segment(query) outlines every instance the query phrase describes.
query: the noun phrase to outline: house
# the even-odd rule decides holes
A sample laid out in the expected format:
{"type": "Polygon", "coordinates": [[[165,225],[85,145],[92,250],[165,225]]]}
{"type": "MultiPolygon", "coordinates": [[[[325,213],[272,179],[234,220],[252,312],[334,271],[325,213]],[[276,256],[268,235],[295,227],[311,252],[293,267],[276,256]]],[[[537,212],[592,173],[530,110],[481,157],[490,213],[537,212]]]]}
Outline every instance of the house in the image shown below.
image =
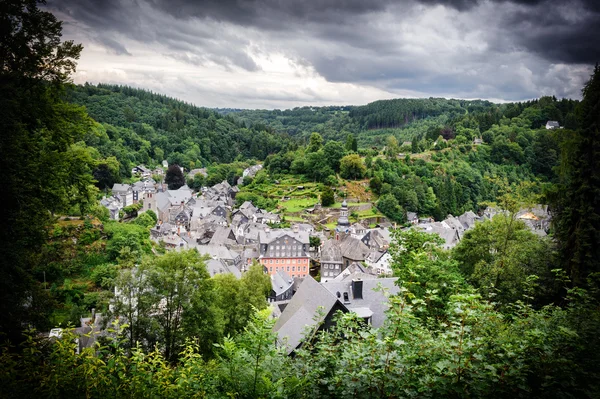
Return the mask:
{"type": "Polygon", "coordinates": [[[133,199],[134,203],[137,203],[144,198],[144,193],[156,193],[155,183],[156,183],[153,179],[149,178],[142,181],[137,182],[132,185],[133,199]]]}
{"type": "Polygon", "coordinates": [[[482,138],[475,138],[473,141],[473,145],[479,145],[483,144],[483,142],[482,138]]]}
{"type": "Polygon", "coordinates": [[[258,171],[260,171],[263,167],[263,165],[254,165],[250,167],[245,169],[242,174],[242,177],[254,177],[258,171]]]}
{"type": "Polygon", "coordinates": [[[333,279],[353,263],[360,263],[364,261],[370,250],[362,241],[351,236],[347,236],[340,240],[330,239],[325,241],[322,247],[320,256],[321,260],[321,281],[328,281],[333,279]]]}
{"type": "Polygon", "coordinates": [[[366,256],[365,263],[372,272],[378,275],[392,275],[391,262],[392,258],[389,252],[385,251],[373,251],[366,256]]]}
{"type": "Polygon", "coordinates": [[[207,255],[214,259],[221,260],[229,266],[234,266],[239,269],[241,268],[241,255],[235,251],[229,249],[225,246],[219,245],[200,245],[196,247],[198,252],[202,255],[207,255]]]}
{"type": "Polygon", "coordinates": [[[412,141],[404,141],[401,146],[404,147],[408,147],[412,146],[412,141]]]}
{"type": "Polygon", "coordinates": [[[407,222],[408,222],[414,225],[417,224],[418,224],[419,221],[418,214],[414,212],[407,212],[407,222]]]}
{"type": "Polygon", "coordinates": [[[133,190],[130,185],[124,184],[115,183],[112,188],[112,193],[114,197],[119,197],[124,208],[125,207],[134,204],[133,197],[133,190]]]}
{"type": "Polygon", "coordinates": [[[164,169],[158,167],[153,170],[152,171],[152,175],[164,176],[163,175],[165,174],[164,169]]]}
{"type": "Polygon", "coordinates": [[[120,197],[116,197],[104,197],[100,202],[100,204],[108,209],[110,216],[110,220],[119,220],[119,212],[123,207],[123,205],[120,197]]]}
{"type": "Polygon", "coordinates": [[[327,330],[332,327],[334,314],[338,311],[345,313],[354,312],[367,323],[379,328],[383,325],[386,317],[385,312],[389,307],[387,293],[394,295],[400,292],[395,278],[378,278],[366,275],[365,279],[358,278],[360,273],[350,275],[342,281],[333,281],[319,284],[310,276],[306,277],[277,320],[273,328],[277,335],[277,341],[279,345],[285,347],[287,353],[291,354],[302,345],[307,332],[311,333],[316,327],[320,330],[327,330]]]}
{"type": "Polygon", "coordinates": [[[132,168],[131,173],[133,175],[138,175],[142,177],[143,178],[147,178],[151,176],[152,175],[152,171],[144,166],[145,165],[139,165],[132,168]]]}
{"type": "Polygon", "coordinates": [[[371,270],[360,263],[354,262],[333,279],[327,281],[342,281],[346,279],[352,275],[361,275],[372,276],[373,274],[371,270]]]}
{"type": "Polygon", "coordinates": [[[362,279],[356,278],[352,275],[341,281],[331,281],[320,284],[339,299],[348,310],[356,314],[374,327],[377,328],[382,326],[386,317],[385,313],[389,307],[386,293],[393,295],[398,294],[397,278],[379,278],[372,276],[362,279]]]}
{"type": "Polygon", "coordinates": [[[355,238],[360,239],[364,238],[363,237],[367,232],[367,230],[365,226],[359,223],[354,223],[354,224],[350,226],[350,235],[355,238]]]}
{"type": "Polygon", "coordinates": [[[214,233],[209,243],[209,244],[216,245],[232,246],[237,244],[236,238],[231,228],[224,226],[219,226],[214,233]]]}
{"type": "Polygon", "coordinates": [[[321,268],[320,273],[321,281],[326,281],[334,278],[340,274],[344,269],[344,263],[342,255],[341,246],[339,240],[328,240],[323,243],[320,254],[321,268]]]}
{"type": "Polygon", "coordinates": [[[162,167],[166,169],[167,167],[168,169],[169,164],[167,160],[163,160],[162,163],[162,167]]]}
{"type": "Polygon", "coordinates": [[[348,310],[337,297],[311,277],[306,276],[299,288],[285,308],[276,322],[273,328],[278,337],[277,339],[278,345],[285,347],[287,353],[290,354],[301,346],[306,330],[313,329],[318,326],[319,330],[328,329],[333,325],[333,316],[338,310],[347,314],[348,310]]]}
{"type": "Polygon", "coordinates": [[[361,242],[367,246],[371,250],[376,250],[383,251],[389,249],[389,236],[387,239],[384,235],[384,229],[374,229],[370,230],[362,237],[361,242]]]}
{"type": "Polygon", "coordinates": [[[169,213],[169,223],[179,226],[184,226],[187,228],[189,228],[191,218],[192,210],[189,206],[182,202],[179,206],[174,206],[170,208],[169,213]]]}
{"type": "Polygon", "coordinates": [[[294,281],[285,271],[279,270],[271,276],[271,284],[272,288],[268,297],[269,302],[274,302],[283,301],[291,299],[293,295],[294,281]]]}
{"type": "Polygon", "coordinates": [[[271,229],[267,227],[259,233],[259,261],[267,270],[269,274],[273,274],[280,270],[284,270],[290,274],[293,278],[299,277],[300,278],[307,276],[309,272],[310,259],[309,250],[309,234],[306,232],[301,232],[298,228],[290,229],[271,229]]]}
{"type": "Polygon", "coordinates": [[[556,121],[547,121],[545,128],[549,130],[552,129],[556,129],[560,128],[560,126],[558,122],[556,121]]]}
{"type": "Polygon", "coordinates": [[[207,169],[205,168],[196,168],[196,169],[189,170],[191,171],[187,174],[187,178],[189,179],[193,179],[194,178],[196,174],[200,174],[205,177],[207,176],[207,169]]]}
{"type": "Polygon", "coordinates": [[[208,271],[211,277],[213,277],[218,274],[224,274],[229,273],[233,274],[236,278],[241,279],[241,272],[237,267],[228,265],[227,263],[219,259],[210,259],[205,262],[208,271]]]}

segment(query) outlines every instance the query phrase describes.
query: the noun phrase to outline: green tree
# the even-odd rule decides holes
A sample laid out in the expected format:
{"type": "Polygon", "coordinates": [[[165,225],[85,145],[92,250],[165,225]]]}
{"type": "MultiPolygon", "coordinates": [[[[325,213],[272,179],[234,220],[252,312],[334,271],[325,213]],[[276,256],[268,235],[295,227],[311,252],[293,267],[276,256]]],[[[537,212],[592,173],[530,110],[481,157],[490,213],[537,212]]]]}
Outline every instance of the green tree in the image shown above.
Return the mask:
{"type": "Polygon", "coordinates": [[[357,152],[358,150],[357,141],[354,135],[352,134],[348,134],[346,138],[345,149],[349,152],[357,152]]]}
{"type": "Polygon", "coordinates": [[[359,179],[363,178],[366,171],[366,168],[358,154],[351,154],[342,158],[340,162],[340,173],[343,178],[350,179],[359,179]]]}
{"type": "Polygon", "coordinates": [[[16,342],[23,327],[29,325],[43,325],[48,309],[42,306],[47,296],[30,272],[39,260],[40,248],[44,241],[54,212],[62,212],[72,205],[74,200],[82,200],[81,208],[89,207],[89,198],[95,196],[90,187],[92,181],[88,155],[71,147],[83,138],[85,132],[91,125],[91,121],[82,108],[63,102],[63,89],[75,67],[82,48],[71,41],[60,42],[62,25],[51,13],[40,10],[34,0],[9,0],[0,3],[0,109],[1,130],[0,141],[0,176],[3,187],[3,228],[0,234],[0,259],[3,276],[0,286],[0,331],[16,342]]]}
{"type": "Polygon", "coordinates": [[[321,192],[321,205],[324,206],[329,206],[334,204],[335,200],[333,190],[328,186],[324,186],[321,192]]]}
{"type": "Polygon", "coordinates": [[[338,142],[334,141],[329,141],[324,145],[322,153],[326,160],[329,167],[334,171],[339,173],[340,167],[340,161],[345,154],[345,150],[343,146],[338,142]]]}
{"type": "Polygon", "coordinates": [[[307,149],[307,153],[315,152],[319,151],[322,148],[323,144],[323,139],[322,137],[319,133],[313,132],[310,137],[309,142],[307,149]]]}
{"type": "Polygon", "coordinates": [[[379,210],[385,215],[393,221],[403,223],[406,219],[405,212],[399,204],[396,198],[391,194],[385,194],[381,196],[376,205],[379,210]]]}
{"type": "Polygon", "coordinates": [[[596,65],[593,74],[584,87],[581,105],[581,130],[575,131],[564,130],[561,146],[559,177],[559,183],[551,195],[551,201],[554,212],[553,223],[556,237],[558,241],[562,267],[566,270],[575,285],[585,285],[587,276],[600,270],[600,197],[600,66],[596,65]]]}
{"type": "Polygon", "coordinates": [[[263,266],[255,262],[241,279],[237,279],[233,274],[229,273],[216,275],[214,278],[216,297],[216,303],[221,312],[223,317],[224,333],[227,336],[234,336],[242,332],[254,314],[255,310],[260,310],[267,307],[266,299],[271,289],[271,281],[268,275],[264,273],[263,266]]]}

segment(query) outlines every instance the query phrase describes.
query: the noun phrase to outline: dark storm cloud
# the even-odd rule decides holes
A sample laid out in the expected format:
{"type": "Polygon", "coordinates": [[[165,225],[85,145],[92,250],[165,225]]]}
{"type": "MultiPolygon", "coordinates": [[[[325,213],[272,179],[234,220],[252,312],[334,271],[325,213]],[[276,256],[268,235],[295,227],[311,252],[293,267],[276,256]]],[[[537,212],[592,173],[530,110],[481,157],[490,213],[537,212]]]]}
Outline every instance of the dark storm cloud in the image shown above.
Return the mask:
{"type": "Polygon", "coordinates": [[[118,54],[134,53],[126,47],[128,40],[165,46],[164,55],[193,65],[218,64],[229,70],[239,68],[249,71],[260,70],[247,50],[258,43],[261,52],[279,52],[300,65],[308,65],[328,81],[370,85],[385,90],[407,89],[425,94],[514,99],[535,97],[543,91],[554,90],[557,95],[577,95],[579,81],[571,76],[560,78],[568,70],[552,68],[554,64],[592,64],[600,59],[600,0],[441,0],[204,0],[49,0],[48,7],[71,17],[75,25],[94,40],[118,54]],[[419,23],[419,17],[442,5],[449,11],[441,14],[439,22],[414,33],[395,28],[419,23]],[[435,41],[454,39],[454,48],[446,49],[435,41]],[[425,42],[424,52],[413,48],[430,35],[433,42],[425,42]],[[481,48],[475,43],[472,49],[469,43],[478,41],[484,44],[481,48]],[[468,36],[473,32],[482,32],[474,39],[468,36]]]}

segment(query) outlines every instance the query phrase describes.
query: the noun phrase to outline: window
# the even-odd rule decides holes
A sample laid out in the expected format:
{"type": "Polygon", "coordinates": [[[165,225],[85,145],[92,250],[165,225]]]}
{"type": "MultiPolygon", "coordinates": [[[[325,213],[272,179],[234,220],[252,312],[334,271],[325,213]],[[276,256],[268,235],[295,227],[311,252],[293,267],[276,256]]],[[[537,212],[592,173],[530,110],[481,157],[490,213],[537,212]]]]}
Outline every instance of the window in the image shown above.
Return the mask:
{"type": "Polygon", "coordinates": [[[271,273],[273,271],[273,267],[271,265],[270,270],[271,273]]]}
{"type": "Polygon", "coordinates": [[[272,264],[273,263],[273,259],[270,259],[270,263],[272,264]]]}
{"type": "Polygon", "coordinates": [[[328,264],[324,264],[324,269],[329,269],[329,265],[328,264]]]}
{"type": "Polygon", "coordinates": [[[306,271],[306,266],[304,266],[303,271],[306,271]]]}
{"type": "Polygon", "coordinates": [[[290,267],[288,265],[287,270],[288,273],[290,271],[290,267]]]}
{"type": "Polygon", "coordinates": [[[292,266],[292,271],[295,271],[295,266],[292,266]]]}

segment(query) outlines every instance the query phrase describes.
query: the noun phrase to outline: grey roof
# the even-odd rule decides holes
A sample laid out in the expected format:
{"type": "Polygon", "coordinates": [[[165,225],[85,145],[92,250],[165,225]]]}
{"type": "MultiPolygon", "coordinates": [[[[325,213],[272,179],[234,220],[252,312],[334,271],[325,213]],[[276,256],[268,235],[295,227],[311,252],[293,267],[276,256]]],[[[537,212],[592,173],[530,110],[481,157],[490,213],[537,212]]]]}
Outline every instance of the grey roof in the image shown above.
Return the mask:
{"type": "Polygon", "coordinates": [[[460,238],[460,232],[456,229],[451,228],[450,226],[441,222],[435,222],[422,224],[415,226],[428,233],[434,233],[439,235],[445,241],[444,248],[448,249],[455,246],[459,242],[460,238]]]}
{"type": "Polygon", "coordinates": [[[546,126],[557,127],[559,127],[559,122],[557,121],[547,121],[547,122],[546,126]]]}
{"type": "Polygon", "coordinates": [[[370,251],[368,247],[360,240],[353,237],[347,236],[341,242],[341,246],[342,256],[349,259],[354,260],[364,260],[366,256],[370,251]]]}
{"type": "Polygon", "coordinates": [[[167,191],[171,204],[176,205],[183,203],[187,203],[192,197],[193,193],[189,188],[183,188],[188,186],[184,186],[176,190],[169,190],[167,191]]]}
{"type": "Polygon", "coordinates": [[[216,230],[213,236],[210,241],[210,244],[221,245],[232,245],[236,243],[233,237],[235,237],[231,229],[231,228],[223,226],[219,226],[216,230]]]}
{"type": "Polygon", "coordinates": [[[290,237],[295,239],[304,244],[309,244],[309,236],[308,232],[303,231],[299,231],[295,232],[290,229],[267,229],[268,231],[263,230],[259,232],[259,238],[261,244],[269,244],[275,240],[286,235],[290,237]]]}
{"type": "Polygon", "coordinates": [[[123,184],[115,183],[113,186],[112,190],[113,194],[121,193],[125,193],[130,190],[131,190],[131,186],[126,184],[123,184]]]}
{"type": "Polygon", "coordinates": [[[208,244],[210,245],[201,245],[197,247],[198,252],[202,255],[210,255],[213,259],[234,260],[240,255],[236,252],[227,248],[227,247],[220,245],[214,245],[208,244]]]}
{"type": "Polygon", "coordinates": [[[160,192],[155,195],[157,209],[161,211],[166,211],[171,205],[168,194],[164,192],[160,192]]]}
{"type": "Polygon", "coordinates": [[[276,297],[282,294],[288,290],[293,286],[294,282],[292,278],[283,270],[279,270],[271,276],[271,285],[276,297]]]}
{"type": "Polygon", "coordinates": [[[241,278],[241,273],[237,267],[233,266],[229,266],[222,261],[218,259],[210,259],[206,261],[206,266],[209,273],[211,277],[219,274],[224,274],[229,273],[233,274],[237,279],[241,278]]]}
{"type": "Polygon", "coordinates": [[[355,299],[352,290],[352,280],[354,279],[351,275],[342,281],[331,281],[320,284],[335,296],[339,292],[343,299],[343,293],[348,291],[349,302],[343,303],[351,312],[353,309],[368,308],[373,312],[372,317],[372,323],[373,327],[381,327],[385,320],[385,312],[388,308],[388,299],[383,291],[376,289],[380,286],[390,294],[398,294],[399,288],[396,284],[397,278],[370,278],[361,280],[363,285],[362,294],[362,299],[355,299]]]}
{"type": "Polygon", "coordinates": [[[467,211],[458,217],[459,220],[467,231],[469,229],[474,226],[476,221],[480,220],[479,216],[475,214],[475,213],[471,211],[467,211]]]}
{"type": "Polygon", "coordinates": [[[418,214],[415,212],[407,212],[407,217],[408,221],[418,220],[418,214]]]}
{"type": "Polygon", "coordinates": [[[327,314],[333,309],[337,303],[342,309],[346,308],[338,301],[337,297],[311,277],[307,276],[302,283],[297,291],[288,304],[275,324],[273,329],[278,335],[278,339],[281,344],[285,343],[288,354],[297,348],[304,337],[305,330],[309,327],[313,327],[322,321],[327,314]],[[318,317],[318,309],[322,309],[322,315],[318,317]]]}
{"type": "Polygon", "coordinates": [[[329,239],[323,243],[321,250],[321,263],[343,263],[342,254],[340,243],[340,241],[333,239],[329,239]]]}

